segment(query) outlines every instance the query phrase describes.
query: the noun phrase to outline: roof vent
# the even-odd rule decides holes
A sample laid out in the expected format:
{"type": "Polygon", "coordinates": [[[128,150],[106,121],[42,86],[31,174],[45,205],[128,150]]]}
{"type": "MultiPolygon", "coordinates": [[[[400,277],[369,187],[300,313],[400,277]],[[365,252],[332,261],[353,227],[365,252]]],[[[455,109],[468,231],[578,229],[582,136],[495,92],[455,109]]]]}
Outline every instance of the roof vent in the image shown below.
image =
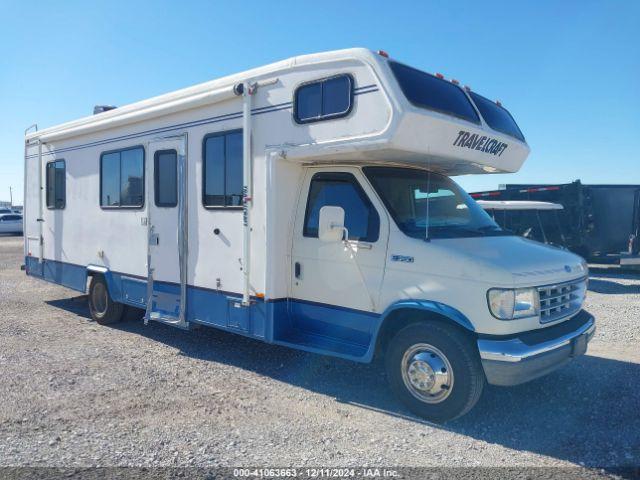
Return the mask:
{"type": "Polygon", "coordinates": [[[93,115],[105,112],[111,110],[116,109],[117,107],[113,105],[95,105],[93,109],[93,115]]]}

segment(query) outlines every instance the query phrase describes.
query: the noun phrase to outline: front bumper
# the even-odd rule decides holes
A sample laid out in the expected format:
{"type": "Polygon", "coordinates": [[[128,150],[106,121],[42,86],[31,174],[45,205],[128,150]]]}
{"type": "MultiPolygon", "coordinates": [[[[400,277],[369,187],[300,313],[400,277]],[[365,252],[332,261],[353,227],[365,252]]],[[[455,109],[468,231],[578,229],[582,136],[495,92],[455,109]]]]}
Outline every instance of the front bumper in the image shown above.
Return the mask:
{"type": "Polygon", "coordinates": [[[595,333],[595,321],[594,316],[583,310],[569,320],[553,326],[508,337],[482,337],[477,340],[481,360],[488,383],[503,386],[520,384],[547,374],[565,364],[573,358],[585,353],[589,342],[595,333]]]}

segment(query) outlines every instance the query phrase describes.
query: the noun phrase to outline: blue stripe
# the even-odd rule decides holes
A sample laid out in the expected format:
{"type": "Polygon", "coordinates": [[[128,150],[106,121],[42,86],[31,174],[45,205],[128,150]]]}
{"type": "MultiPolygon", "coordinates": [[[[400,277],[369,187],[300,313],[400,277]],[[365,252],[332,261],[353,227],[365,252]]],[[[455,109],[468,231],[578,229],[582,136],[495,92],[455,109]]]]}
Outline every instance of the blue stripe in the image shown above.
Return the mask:
{"type": "Polygon", "coordinates": [[[87,271],[86,267],[64,262],[45,260],[39,264],[39,259],[28,255],[25,259],[26,274],[36,277],[52,283],[58,284],[77,291],[86,292],[87,271]]]}
{"type": "MultiPolygon", "coordinates": [[[[74,282],[68,282],[68,275],[77,275],[78,270],[87,271],[87,267],[82,265],[44,258],[43,263],[40,265],[37,257],[27,256],[25,260],[28,275],[34,276],[42,278],[42,274],[41,270],[42,266],[46,266],[45,271],[50,272],[58,272],[57,275],[46,276],[45,280],[50,280],[54,282],[82,292],[86,291],[86,282],[76,283],[74,287],[68,285],[74,282]]],[[[306,300],[290,297],[283,297],[268,299],[252,296],[252,300],[257,301],[270,303],[285,302],[294,302],[310,306],[321,307],[331,307],[332,309],[348,313],[352,313],[376,317],[380,315],[368,311],[306,300]]],[[[190,288],[212,292],[228,296],[241,297],[243,293],[216,289],[196,285],[186,284],[190,288]]],[[[134,280],[146,281],[148,277],[112,270],[108,270],[111,274],[116,275],[134,280]]],[[[168,285],[178,287],[180,283],[174,282],[162,282],[168,285]]]]}
{"type": "MultiPolygon", "coordinates": [[[[233,305],[242,300],[241,293],[223,292],[207,288],[187,285],[187,321],[230,331],[261,340],[313,352],[365,362],[370,360],[369,351],[372,340],[381,316],[369,312],[310,301],[288,298],[265,301],[255,298],[250,308],[237,308],[233,305]]],[[[36,257],[29,256],[25,259],[27,275],[32,276],[85,293],[88,273],[85,266],[45,259],[41,265],[36,257]]],[[[104,274],[111,297],[118,302],[144,309],[147,303],[147,278],[110,271],[104,274]]],[[[154,282],[154,291],[161,295],[179,296],[180,288],[178,284],[167,282],[154,282]]]]}
{"type": "MultiPolygon", "coordinates": [[[[215,123],[223,121],[242,118],[242,112],[237,112],[235,113],[222,115],[205,119],[153,129],[136,133],[88,143],[47,152],[43,152],[43,155],[49,155],[86,148],[110,143],[118,141],[137,138],[152,134],[166,132],[186,127],[189,127],[215,123]]],[[[39,156],[36,154],[28,156],[26,158],[33,158],[39,156]]]]}
{"type": "MultiPolygon", "coordinates": [[[[133,139],[153,134],[169,132],[178,129],[198,126],[242,118],[242,112],[234,112],[189,122],[167,126],[107,139],[69,147],[47,152],[42,152],[42,156],[51,155],[102,145],[119,141],[133,139]]],[[[283,103],[261,107],[252,110],[252,115],[256,115],[284,110],[292,107],[292,102],[285,102],[283,103]]],[[[354,95],[370,93],[377,91],[376,85],[368,85],[354,90],[354,95]],[[372,87],[376,88],[373,90],[365,90],[372,87]]],[[[26,158],[37,158],[38,154],[27,155],[26,158]]]]}
{"type": "Polygon", "coordinates": [[[270,105],[263,107],[252,109],[252,113],[256,114],[254,113],[264,110],[266,110],[280,107],[287,106],[291,107],[292,106],[292,102],[283,102],[283,103],[272,105],[270,105]]]}
{"type": "Polygon", "coordinates": [[[254,117],[255,115],[259,115],[265,113],[270,113],[283,110],[287,110],[293,107],[292,106],[290,103],[288,106],[281,107],[268,110],[264,110],[256,113],[253,113],[254,117]]]}

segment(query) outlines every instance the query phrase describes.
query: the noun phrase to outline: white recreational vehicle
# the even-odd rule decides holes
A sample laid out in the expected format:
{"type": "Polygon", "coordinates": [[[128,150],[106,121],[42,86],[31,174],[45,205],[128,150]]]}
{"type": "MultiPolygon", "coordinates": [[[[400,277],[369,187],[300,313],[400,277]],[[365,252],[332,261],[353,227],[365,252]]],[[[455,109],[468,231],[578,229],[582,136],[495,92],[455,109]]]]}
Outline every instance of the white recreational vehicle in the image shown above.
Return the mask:
{"type": "Polygon", "coordinates": [[[484,384],[513,385],[541,376],[584,352],[595,328],[593,317],[582,309],[587,277],[586,263],[570,253],[505,233],[449,176],[518,171],[530,150],[511,115],[502,106],[437,75],[431,75],[389,59],[385,52],[351,49],[294,58],[118,108],[50,128],[27,131],[25,147],[25,266],[27,274],[83,292],[87,290],[91,314],[99,324],[117,322],[126,306],[146,309],[145,320],[163,322],[184,328],[205,324],[271,343],[363,362],[384,355],[390,385],[413,412],[440,422],[464,414],[477,402],[484,384]]]}

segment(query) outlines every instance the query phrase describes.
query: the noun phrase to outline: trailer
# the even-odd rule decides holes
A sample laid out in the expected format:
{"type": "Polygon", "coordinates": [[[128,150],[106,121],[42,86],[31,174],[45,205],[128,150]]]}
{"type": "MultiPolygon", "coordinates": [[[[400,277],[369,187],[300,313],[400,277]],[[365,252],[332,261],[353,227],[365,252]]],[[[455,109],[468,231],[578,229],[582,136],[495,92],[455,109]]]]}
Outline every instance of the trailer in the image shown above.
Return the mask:
{"type": "MultiPolygon", "coordinates": [[[[640,229],[640,185],[586,185],[577,180],[568,184],[508,184],[499,190],[470,193],[472,197],[478,200],[505,201],[537,201],[552,202],[562,205],[564,211],[556,213],[561,223],[555,230],[558,243],[594,263],[603,263],[640,264],[640,244],[638,240],[640,229]]],[[[524,213],[512,214],[510,219],[528,228],[536,229],[537,219],[524,213]]],[[[502,225],[499,219],[495,220],[502,225]]]]}
{"type": "Polygon", "coordinates": [[[262,341],[365,363],[384,356],[389,385],[414,412],[437,422],[463,415],[477,402],[485,383],[513,385],[541,376],[583,353],[595,329],[594,317],[582,309],[588,271],[579,257],[505,233],[449,176],[518,171],[530,149],[507,109],[439,74],[431,75],[366,49],[352,49],[297,57],[118,108],[97,108],[92,116],[42,130],[28,129],[25,141],[25,267],[28,275],[87,293],[92,318],[101,325],[121,321],[125,307],[145,309],[145,323],[160,322],[187,329],[197,326],[215,327],[262,341]]]}
{"type": "Polygon", "coordinates": [[[548,202],[517,200],[477,200],[478,204],[491,215],[492,219],[503,228],[521,236],[547,244],[566,248],[566,240],[558,212],[565,208],[560,204],[548,202]]]}

